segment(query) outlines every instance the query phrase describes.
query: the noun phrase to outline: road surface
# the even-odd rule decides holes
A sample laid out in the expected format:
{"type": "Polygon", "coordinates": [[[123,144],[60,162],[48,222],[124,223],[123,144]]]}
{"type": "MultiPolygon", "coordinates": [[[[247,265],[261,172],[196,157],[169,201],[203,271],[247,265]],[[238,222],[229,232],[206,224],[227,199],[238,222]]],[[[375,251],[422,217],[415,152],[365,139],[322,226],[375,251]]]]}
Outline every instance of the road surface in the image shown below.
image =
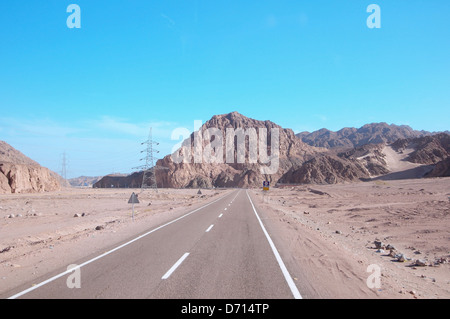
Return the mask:
{"type": "Polygon", "coordinates": [[[237,299],[302,298],[297,288],[262,223],[247,190],[236,190],[228,194],[186,214],[101,254],[73,263],[77,265],[74,271],[63,269],[48,275],[47,279],[20,287],[9,293],[6,298],[89,298],[172,298],[177,299],[190,298],[194,299],[215,298],[237,299]]]}

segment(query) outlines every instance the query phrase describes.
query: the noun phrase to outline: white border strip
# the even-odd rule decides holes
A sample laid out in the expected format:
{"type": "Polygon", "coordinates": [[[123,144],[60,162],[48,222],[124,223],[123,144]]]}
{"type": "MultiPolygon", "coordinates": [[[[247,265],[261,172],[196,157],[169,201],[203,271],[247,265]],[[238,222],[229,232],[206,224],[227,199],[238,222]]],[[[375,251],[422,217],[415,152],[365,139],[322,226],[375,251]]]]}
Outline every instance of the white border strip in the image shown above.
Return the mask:
{"type": "Polygon", "coordinates": [[[295,299],[302,299],[302,297],[298,289],[289,273],[276,248],[274,244],[264,226],[261,220],[247,191],[246,190],[247,197],[248,197],[253,209],[256,216],[265,235],[270,245],[278,263],[281,269],[287,283],[295,299]]]}
{"type": "Polygon", "coordinates": [[[142,238],[147,236],[152,233],[173,223],[186,217],[214,203],[222,199],[231,194],[231,193],[223,196],[211,202],[188,213],[171,221],[137,237],[134,239],[119,246],[96,257],[83,263],[75,268],[72,268],[50,278],[25,290],[14,295],[6,299],[15,299],[24,295],[53,281],[63,276],[72,272],[76,269],[78,269],[89,264],[110,254],[142,238]]]}

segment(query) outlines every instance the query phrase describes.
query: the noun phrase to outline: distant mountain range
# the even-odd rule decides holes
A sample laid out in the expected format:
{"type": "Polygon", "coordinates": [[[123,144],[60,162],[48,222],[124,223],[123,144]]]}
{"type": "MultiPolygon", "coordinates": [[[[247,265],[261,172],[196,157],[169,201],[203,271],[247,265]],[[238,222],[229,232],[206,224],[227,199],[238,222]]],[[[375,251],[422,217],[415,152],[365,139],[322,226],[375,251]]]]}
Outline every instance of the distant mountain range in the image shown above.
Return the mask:
{"type": "Polygon", "coordinates": [[[102,178],[104,177],[102,176],[91,177],[87,176],[80,176],[80,177],[68,179],[69,184],[73,187],[90,187],[102,178]]]}
{"type": "MultiPolygon", "coordinates": [[[[201,136],[211,129],[216,129],[223,134],[221,139],[226,140],[226,129],[233,129],[265,129],[269,132],[273,129],[279,129],[279,164],[276,172],[269,174],[260,171],[266,166],[259,163],[249,163],[249,141],[245,147],[246,155],[244,163],[237,163],[237,148],[234,144],[234,161],[227,164],[225,160],[227,148],[223,149],[223,163],[200,163],[188,162],[174,163],[172,155],[178,156],[186,153],[186,148],[182,148],[158,161],[156,165],[167,168],[164,170],[156,170],[156,177],[159,187],[181,188],[186,187],[199,188],[222,187],[260,187],[265,179],[275,184],[329,184],[380,179],[418,178],[428,176],[450,176],[448,169],[448,159],[450,151],[449,135],[445,133],[435,133],[414,130],[408,126],[389,125],[385,123],[367,124],[360,128],[345,128],[335,133],[326,129],[310,133],[304,132],[297,134],[270,121],[261,121],[249,118],[237,112],[215,115],[200,128],[201,136]]],[[[125,177],[107,176],[95,183],[93,187],[135,187],[142,182],[143,172],[137,172],[125,177]]],[[[194,133],[182,144],[188,147],[188,153],[193,151],[195,135],[194,133]]],[[[271,148],[270,135],[267,135],[267,149],[271,148]]],[[[203,141],[204,147],[215,139],[203,141]]]]}
{"type": "MultiPolygon", "coordinates": [[[[344,148],[361,146],[367,144],[392,143],[399,139],[408,139],[434,135],[442,132],[417,131],[406,125],[400,125],[381,123],[373,123],[371,124],[367,124],[359,128],[350,127],[342,129],[336,132],[324,128],[313,132],[303,132],[296,134],[302,141],[312,146],[330,148],[344,148]]],[[[445,133],[450,134],[447,130],[445,133]]]]}
{"type": "MultiPolygon", "coordinates": [[[[214,116],[188,138],[177,151],[157,161],[157,166],[164,168],[155,172],[159,188],[261,187],[263,181],[270,181],[271,185],[280,184],[330,184],[381,179],[395,179],[450,176],[450,136],[447,131],[439,133],[413,130],[410,126],[381,123],[367,124],[360,128],[345,128],[336,132],[324,129],[296,134],[290,129],[284,128],[270,121],[262,121],[249,118],[237,112],[214,116]],[[203,136],[199,143],[203,154],[221,154],[222,159],[219,163],[202,160],[194,163],[195,156],[194,147],[199,136],[203,136]],[[227,130],[237,133],[227,145],[227,130]],[[185,155],[192,155],[185,161],[173,161],[185,155]],[[257,146],[256,154],[249,152],[251,146],[257,146]],[[266,163],[262,163],[261,157],[264,154],[268,155],[266,163]],[[258,161],[251,161],[252,155],[259,156],[258,161]],[[274,150],[280,151],[273,159],[269,157],[275,154],[274,150]],[[211,131],[216,132],[214,138],[208,135],[211,131]],[[255,144],[251,143],[250,135],[254,138],[255,144]],[[239,153],[239,144],[243,147],[239,153]],[[261,140],[267,143],[260,145],[261,140]],[[273,171],[267,170],[276,166],[273,171]],[[271,139],[278,134],[277,138],[271,139]]],[[[40,165],[5,142],[0,141],[0,193],[19,193],[53,191],[69,185],[59,175],[40,165]]],[[[124,187],[136,188],[142,185],[143,171],[128,175],[124,174],[112,174],[102,177],[81,177],[69,180],[70,185],[99,188],[124,187]]]]}

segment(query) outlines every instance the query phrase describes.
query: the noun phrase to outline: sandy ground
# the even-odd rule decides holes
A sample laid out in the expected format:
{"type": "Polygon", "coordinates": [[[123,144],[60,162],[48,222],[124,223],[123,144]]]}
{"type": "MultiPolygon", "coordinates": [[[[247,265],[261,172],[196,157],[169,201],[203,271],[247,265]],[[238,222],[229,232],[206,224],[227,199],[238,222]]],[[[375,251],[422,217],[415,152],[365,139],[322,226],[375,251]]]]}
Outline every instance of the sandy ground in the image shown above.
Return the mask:
{"type": "Polygon", "coordinates": [[[135,204],[135,217],[132,221],[132,206],[128,201],[133,191],[139,194],[141,190],[121,189],[80,189],[72,188],[58,192],[38,194],[24,194],[0,195],[0,295],[13,288],[31,281],[38,283],[46,279],[45,275],[51,272],[68,266],[76,261],[85,259],[96,254],[100,254],[148,230],[171,220],[210,201],[232,190],[203,190],[200,196],[197,189],[188,190],[160,189],[156,194],[154,190],[147,190],[139,195],[140,204],[135,204]],[[97,225],[104,228],[96,231],[97,225]],[[8,218],[12,213],[15,218],[8,218]],[[80,217],[73,217],[78,213],[80,217]]]}
{"type": "Polygon", "coordinates": [[[270,232],[275,232],[278,237],[278,249],[290,257],[286,262],[293,270],[293,277],[304,285],[304,298],[450,298],[450,178],[381,181],[336,185],[286,187],[282,189],[273,188],[268,192],[254,191],[258,204],[258,209],[262,211],[270,232]],[[373,241],[382,241],[384,246],[392,245],[398,253],[404,254],[406,259],[403,263],[390,256],[388,249],[378,250],[373,241]],[[373,277],[369,278],[376,268],[368,269],[371,264],[380,269],[380,287],[369,288],[366,282],[375,283],[373,277]],[[415,266],[417,258],[426,261],[426,266],[415,266]]]}
{"type": "MultiPolygon", "coordinates": [[[[267,193],[257,189],[250,192],[266,226],[297,282],[304,298],[450,298],[450,265],[446,261],[450,256],[450,178],[416,180],[384,181],[336,185],[287,187],[282,189],[273,188],[267,193]],[[388,256],[388,250],[377,252],[374,243],[375,239],[391,245],[407,257],[405,263],[388,256]],[[367,286],[367,278],[373,273],[366,270],[369,265],[377,265],[381,272],[381,287],[372,289],[367,286]],[[423,259],[429,264],[424,267],[413,266],[416,259],[423,259]]],[[[48,273],[66,267],[75,261],[82,260],[104,252],[141,233],[162,224],[225,194],[232,190],[203,190],[203,195],[197,195],[197,190],[172,190],[146,191],[139,196],[141,203],[136,206],[135,221],[131,220],[131,205],[127,203],[132,191],[128,189],[68,189],[60,192],[41,194],[0,195],[0,296],[12,288],[31,281],[42,282],[48,273]],[[98,226],[103,226],[102,230],[94,230],[98,226]]]]}

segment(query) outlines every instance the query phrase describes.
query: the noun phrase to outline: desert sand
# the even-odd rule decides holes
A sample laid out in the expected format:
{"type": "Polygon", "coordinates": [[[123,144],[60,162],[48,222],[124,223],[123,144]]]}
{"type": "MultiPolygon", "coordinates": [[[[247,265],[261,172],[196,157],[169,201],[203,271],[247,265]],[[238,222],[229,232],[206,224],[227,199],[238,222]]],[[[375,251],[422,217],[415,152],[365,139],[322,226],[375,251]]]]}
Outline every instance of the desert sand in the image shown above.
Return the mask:
{"type": "Polygon", "coordinates": [[[258,208],[264,212],[269,231],[278,235],[275,239],[278,249],[291,256],[290,263],[292,269],[298,269],[297,274],[292,274],[296,279],[309,286],[307,298],[450,298],[450,178],[438,178],[389,181],[379,181],[334,185],[311,185],[288,187],[282,189],[272,188],[269,192],[257,191],[258,208]],[[377,265],[381,270],[381,288],[368,289],[367,280],[372,273],[367,271],[370,265],[377,265]],[[390,256],[387,247],[379,251],[375,246],[374,241],[382,241],[384,246],[392,245],[398,254],[403,254],[406,259],[403,263],[390,256]],[[425,262],[425,266],[416,266],[418,258],[425,262]]]}
{"type": "MultiPolygon", "coordinates": [[[[273,188],[268,192],[257,189],[251,190],[255,205],[304,298],[450,298],[450,275],[448,262],[450,255],[450,178],[436,178],[395,181],[379,181],[332,185],[310,185],[273,188]],[[381,270],[381,287],[369,288],[367,283],[369,265],[378,265],[381,270]],[[392,246],[406,257],[403,263],[388,255],[388,249],[378,250],[374,245],[375,240],[392,246]],[[425,261],[426,266],[415,266],[416,258],[425,261]]],[[[177,217],[227,193],[232,190],[204,190],[200,196],[197,189],[172,189],[148,190],[139,195],[140,204],[135,205],[135,220],[131,218],[132,210],[128,200],[132,192],[140,193],[140,190],[124,189],[78,189],[74,188],[52,193],[0,195],[0,296],[4,296],[7,291],[22,284],[44,281],[49,274],[70,264],[104,252],[131,238],[177,217]]]]}

